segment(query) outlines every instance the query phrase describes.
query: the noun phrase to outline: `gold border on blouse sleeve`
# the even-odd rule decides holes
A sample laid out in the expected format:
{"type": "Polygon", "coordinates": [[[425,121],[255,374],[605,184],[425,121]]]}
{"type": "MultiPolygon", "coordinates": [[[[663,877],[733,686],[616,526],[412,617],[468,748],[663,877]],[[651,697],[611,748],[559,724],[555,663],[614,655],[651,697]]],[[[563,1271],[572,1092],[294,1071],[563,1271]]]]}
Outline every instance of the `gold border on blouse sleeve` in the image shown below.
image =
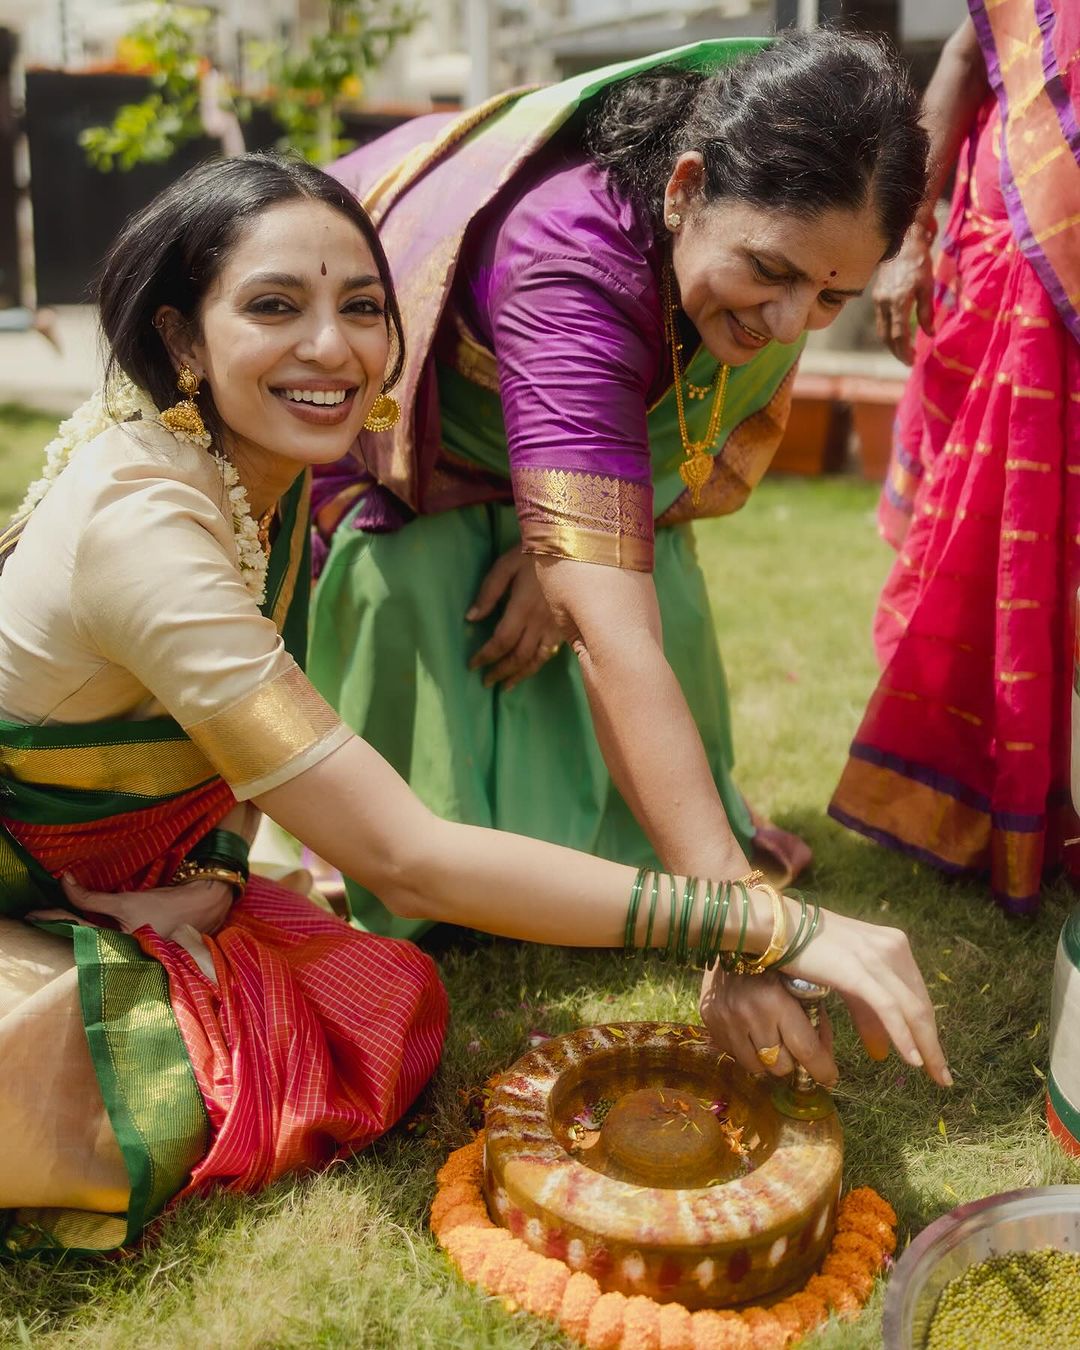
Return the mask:
{"type": "Polygon", "coordinates": [[[226,709],[187,729],[188,733],[225,780],[236,789],[274,774],[337,730],[341,723],[336,713],[321,697],[296,665],[226,709]]]}

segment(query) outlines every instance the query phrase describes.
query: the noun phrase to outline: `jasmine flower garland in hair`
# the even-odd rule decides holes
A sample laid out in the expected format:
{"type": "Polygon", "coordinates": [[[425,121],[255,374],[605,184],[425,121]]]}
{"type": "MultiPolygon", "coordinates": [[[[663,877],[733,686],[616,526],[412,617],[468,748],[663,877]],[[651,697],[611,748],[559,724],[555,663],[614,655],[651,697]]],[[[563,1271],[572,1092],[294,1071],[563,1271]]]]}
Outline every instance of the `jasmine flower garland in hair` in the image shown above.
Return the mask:
{"type": "MultiPolygon", "coordinates": [[[[113,425],[138,419],[163,425],[159,412],[148,393],[121,374],[108,388],[97,391],[59,426],[57,434],[45,448],[45,463],[40,477],[31,484],[13,519],[18,520],[28,515],[44,497],[79,447],[90,442],[113,425]]],[[[219,469],[228,498],[240,572],[246,588],[258,604],[264,602],[268,559],[260,540],[257,525],[251,513],[246,491],[233,464],[221,454],[210,452],[219,469]]],[[[175,438],[208,450],[212,441],[208,433],[194,434],[165,427],[175,438]]]]}

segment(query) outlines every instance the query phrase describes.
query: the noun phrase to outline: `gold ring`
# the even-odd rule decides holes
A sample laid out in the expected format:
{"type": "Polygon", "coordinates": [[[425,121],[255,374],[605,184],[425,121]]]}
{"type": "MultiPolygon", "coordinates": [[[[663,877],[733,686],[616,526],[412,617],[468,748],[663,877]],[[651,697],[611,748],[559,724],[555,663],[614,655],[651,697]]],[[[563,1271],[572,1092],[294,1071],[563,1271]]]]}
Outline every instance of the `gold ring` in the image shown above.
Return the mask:
{"type": "Polygon", "coordinates": [[[560,642],[542,648],[545,659],[552,659],[561,649],[562,643],[560,642]]]}
{"type": "Polygon", "coordinates": [[[771,1068],[775,1066],[778,1061],[781,1050],[780,1044],[775,1044],[757,1050],[757,1057],[765,1066],[771,1068]]]}

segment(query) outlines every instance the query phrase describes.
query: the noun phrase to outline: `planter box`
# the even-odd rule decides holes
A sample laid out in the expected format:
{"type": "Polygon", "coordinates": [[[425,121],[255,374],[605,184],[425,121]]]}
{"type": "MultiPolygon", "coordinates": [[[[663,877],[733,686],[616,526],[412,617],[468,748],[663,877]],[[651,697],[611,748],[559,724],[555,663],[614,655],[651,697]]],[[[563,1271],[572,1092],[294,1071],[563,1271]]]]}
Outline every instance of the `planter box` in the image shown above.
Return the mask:
{"type": "Polygon", "coordinates": [[[872,481],[885,481],[890,459],[896,410],[905,385],[903,380],[860,377],[850,377],[839,380],[839,394],[851,407],[854,451],[862,476],[872,481]]]}
{"type": "Polygon", "coordinates": [[[833,376],[814,374],[796,373],[791,412],[783,438],[770,466],[770,472],[811,476],[840,471],[845,467],[850,429],[850,413],[839,397],[839,380],[833,376]]]}

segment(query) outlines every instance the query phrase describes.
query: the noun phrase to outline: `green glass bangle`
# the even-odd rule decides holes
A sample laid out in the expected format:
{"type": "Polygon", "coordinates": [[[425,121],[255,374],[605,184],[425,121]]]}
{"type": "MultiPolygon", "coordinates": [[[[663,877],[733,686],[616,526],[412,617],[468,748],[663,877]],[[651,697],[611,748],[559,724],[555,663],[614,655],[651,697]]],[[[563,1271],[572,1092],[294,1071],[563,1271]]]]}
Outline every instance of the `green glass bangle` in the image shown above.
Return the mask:
{"type": "MultiPolygon", "coordinates": [[[[815,936],[820,922],[821,908],[820,903],[815,900],[813,904],[813,912],[805,936],[801,936],[797,933],[796,938],[777,964],[781,965],[788,964],[799,956],[806,948],[815,936]]],[[[803,898],[800,893],[799,898],[803,898]]]]}
{"type": "Polygon", "coordinates": [[[684,887],[679,923],[679,931],[676,949],[676,964],[682,967],[687,965],[689,961],[689,938],[690,926],[696,900],[696,893],[698,878],[694,877],[687,877],[684,887]]]}
{"type": "Polygon", "coordinates": [[[714,934],[714,942],[711,950],[707,955],[707,961],[709,968],[721,957],[723,937],[731,902],[731,883],[721,883],[723,887],[723,898],[721,903],[718,924],[714,934]]]}
{"type": "Polygon", "coordinates": [[[718,894],[714,897],[712,882],[706,881],[701,924],[697,949],[697,966],[704,968],[707,956],[713,940],[716,920],[719,914],[720,905],[718,894]]]}
{"type": "Polygon", "coordinates": [[[648,920],[643,953],[647,957],[652,948],[652,938],[655,917],[659,894],[660,873],[652,872],[653,880],[651,890],[648,920]]]}
{"type": "Polygon", "coordinates": [[[724,969],[730,972],[734,970],[743,952],[748,924],[749,904],[748,889],[744,883],[739,881],[732,883],[732,887],[740,893],[742,901],[742,917],[737,947],[732,951],[723,953],[721,959],[724,969]]]}
{"type": "Polygon", "coordinates": [[[671,960],[676,950],[677,929],[676,920],[676,898],[677,890],[674,875],[669,873],[668,876],[670,896],[670,907],[668,937],[666,947],[657,954],[662,963],[671,960]]]}
{"type": "Polygon", "coordinates": [[[242,874],[246,881],[249,877],[249,845],[246,839],[232,831],[219,828],[215,828],[200,839],[186,855],[186,861],[219,865],[242,874]]]}
{"type": "Polygon", "coordinates": [[[645,879],[649,869],[642,867],[637,871],[632,887],[627,914],[624,939],[624,950],[627,955],[632,955],[636,948],[635,936],[637,915],[645,879]]]}
{"type": "Polygon", "coordinates": [[[783,898],[797,898],[800,904],[800,918],[794,934],[781,956],[775,964],[781,964],[786,960],[791,959],[790,953],[799,948],[799,944],[803,936],[807,920],[808,906],[805,896],[801,892],[793,890],[784,894],[783,898]]]}

